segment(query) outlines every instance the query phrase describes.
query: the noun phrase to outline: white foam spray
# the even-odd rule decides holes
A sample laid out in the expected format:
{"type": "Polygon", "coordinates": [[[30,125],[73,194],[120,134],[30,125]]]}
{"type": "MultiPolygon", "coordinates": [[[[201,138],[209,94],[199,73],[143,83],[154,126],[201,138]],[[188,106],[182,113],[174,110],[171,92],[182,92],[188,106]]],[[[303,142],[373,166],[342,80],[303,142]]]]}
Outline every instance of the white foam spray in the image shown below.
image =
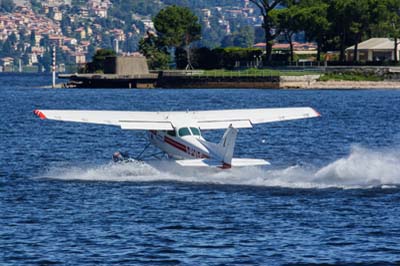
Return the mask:
{"type": "Polygon", "coordinates": [[[344,188],[364,188],[379,187],[388,188],[400,186],[400,153],[393,150],[372,150],[355,146],[349,156],[337,160],[321,168],[314,167],[294,166],[283,169],[276,169],[252,167],[246,168],[237,168],[229,170],[183,168],[172,162],[159,162],[150,164],[135,162],[116,164],[112,163],[93,167],[73,167],[52,169],[45,174],[45,178],[68,180],[148,182],[157,181],[170,181],[219,184],[277,187],[304,188],[327,188],[331,187],[344,188]]]}

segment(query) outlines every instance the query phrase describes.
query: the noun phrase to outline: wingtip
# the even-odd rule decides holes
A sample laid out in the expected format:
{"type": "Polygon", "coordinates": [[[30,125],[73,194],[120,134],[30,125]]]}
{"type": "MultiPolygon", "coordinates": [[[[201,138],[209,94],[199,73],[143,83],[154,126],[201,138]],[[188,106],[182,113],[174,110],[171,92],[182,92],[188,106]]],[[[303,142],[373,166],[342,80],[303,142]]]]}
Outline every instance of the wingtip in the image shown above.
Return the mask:
{"type": "Polygon", "coordinates": [[[43,120],[47,118],[46,117],[40,110],[36,109],[32,112],[41,119],[43,120]]]}
{"type": "Polygon", "coordinates": [[[320,117],[321,115],[316,109],[312,108],[312,110],[316,113],[317,117],[320,117]]]}

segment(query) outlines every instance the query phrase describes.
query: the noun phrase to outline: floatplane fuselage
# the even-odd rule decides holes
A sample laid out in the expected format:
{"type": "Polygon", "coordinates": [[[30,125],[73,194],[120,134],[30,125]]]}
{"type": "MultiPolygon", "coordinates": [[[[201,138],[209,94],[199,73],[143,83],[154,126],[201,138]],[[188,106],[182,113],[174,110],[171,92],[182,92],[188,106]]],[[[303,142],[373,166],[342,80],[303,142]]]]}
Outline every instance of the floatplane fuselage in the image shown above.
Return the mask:
{"type": "Polygon", "coordinates": [[[158,131],[154,130],[148,131],[149,139],[150,143],[151,143],[162,151],[164,151],[170,157],[178,160],[191,159],[201,159],[210,158],[210,152],[200,141],[204,142],[205,140],[202,136],[199,128],[195,127],[183,127],[176,130],[162,131],[158,131]]]}

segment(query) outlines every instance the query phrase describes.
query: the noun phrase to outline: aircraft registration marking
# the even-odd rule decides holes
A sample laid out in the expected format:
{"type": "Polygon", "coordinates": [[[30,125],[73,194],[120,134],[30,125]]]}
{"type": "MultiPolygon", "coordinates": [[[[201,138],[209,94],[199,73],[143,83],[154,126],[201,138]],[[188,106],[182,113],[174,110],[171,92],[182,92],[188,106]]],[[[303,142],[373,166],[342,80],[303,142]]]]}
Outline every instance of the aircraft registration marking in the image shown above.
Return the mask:
{"type": "Polygon", "coordinates": [[[177,149],[181,150],[181,151],[186,153],[191,156],[198,158],[209,158],[209,156],[198,151],[193,148],[190,147],[176,141],[166,136],[165,135],[164,140],[165,142],[177,149]]]}

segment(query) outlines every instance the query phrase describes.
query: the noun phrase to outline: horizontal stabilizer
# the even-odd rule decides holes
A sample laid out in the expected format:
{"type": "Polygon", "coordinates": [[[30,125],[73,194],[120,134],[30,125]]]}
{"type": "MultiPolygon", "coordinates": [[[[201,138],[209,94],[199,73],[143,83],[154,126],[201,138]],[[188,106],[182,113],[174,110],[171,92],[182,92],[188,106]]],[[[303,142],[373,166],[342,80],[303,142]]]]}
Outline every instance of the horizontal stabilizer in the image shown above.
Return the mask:
{"type": "Polygon", "coordinates": [[[222,165],[221,163],[214,160],[204,159],[189,159],[185,160],[176,160],[176,163],[182,166],[189,167],[219,167],[222,165]]]}
{"type": "Polygon", "coordinates": [[[271,164],[267,161],[262,159],[256,159],[238,158],[233,158],[232,161],[232,166],[235,167],[255,166],[269,165],[271,164]]]}
{"type": "Polygon", "coordinates": [[[239,167],[260,166],[266,165],[270,165],[271,164],[267,161],[262,159],[257,159],[237,158],[233,158],[232,160],[232,164],[228,167],[220,162],[214,160],[206,159],[181,160],[178,160],[175,162],[182,166],[189,167],[215,167],[222,168],[239,167]]]}

